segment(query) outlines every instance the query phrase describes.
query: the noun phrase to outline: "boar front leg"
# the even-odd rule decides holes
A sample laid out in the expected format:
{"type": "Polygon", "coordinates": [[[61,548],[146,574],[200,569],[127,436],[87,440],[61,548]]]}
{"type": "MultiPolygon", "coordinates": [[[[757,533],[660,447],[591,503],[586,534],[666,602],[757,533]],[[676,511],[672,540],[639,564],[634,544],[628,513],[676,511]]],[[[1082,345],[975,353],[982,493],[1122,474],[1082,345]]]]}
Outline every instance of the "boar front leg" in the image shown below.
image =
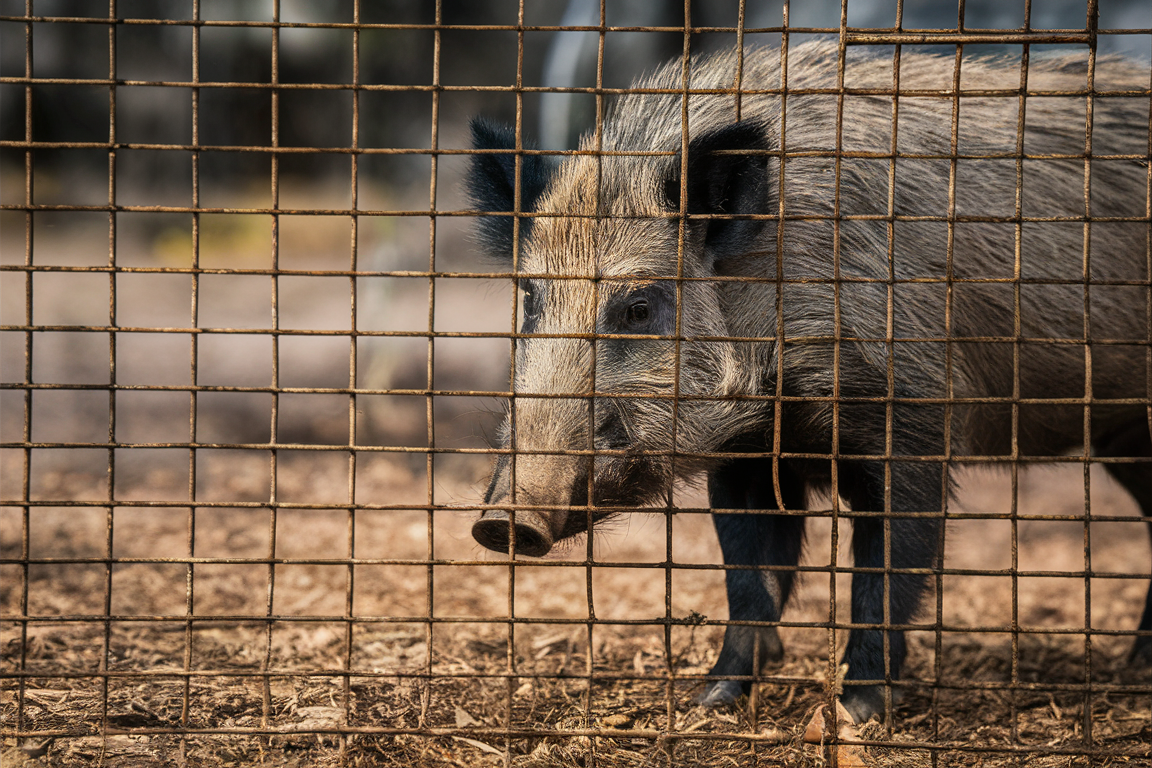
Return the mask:
{"type": "MultiPolygon", "coordinates": [[[[903,463],[892,461],[889,482],[882,462],[863,462],[845,468],[849,488],[842,486],[855,513],[867,513],[853,520],[854,565],[861,570],[852,575],[852,624],[905,625],[911,621],[930,582],[927,573],[939,566],[939,537],[943,519],[941,511],[945,467],[936,463],[903,463]],[[903,517],[885,515],[886,488],[892,513],[918,513],[924,517],[903,517]]],[[[899,678],[906,651],[904,631],[869,628],[852,628],[843,659],[848,666],[842,702],[858,724],[866,721],[874,714],[885,715],[885,685],[899,678]]]]}
{"type": "Polygon", "coordinates": [[[805,517],[795,514],[805,503],[804,483],[782,465],[780,471],[781,499],[792,514],[770,514],[763,511],[777,509],[770,461],[762,459],[743,459],[729,463],[709,476],[710,508],[760,510],[745,514],[714,514],[713,519],[726,566],[754,566],[725,571],[730,623],[727,627],[719,658],[709,674],[719,679],[708,683],[698,700],[704,707],[729,704],[751,689],[751,677],[760,672],[755,666],[776,662],[782,658],[783,648],[775,626],[750,626],[742,622],[778,622],[792,587],[794,573],[789,570],[760,569],[755,566],[796,566],[801,549],[805,517]]]}

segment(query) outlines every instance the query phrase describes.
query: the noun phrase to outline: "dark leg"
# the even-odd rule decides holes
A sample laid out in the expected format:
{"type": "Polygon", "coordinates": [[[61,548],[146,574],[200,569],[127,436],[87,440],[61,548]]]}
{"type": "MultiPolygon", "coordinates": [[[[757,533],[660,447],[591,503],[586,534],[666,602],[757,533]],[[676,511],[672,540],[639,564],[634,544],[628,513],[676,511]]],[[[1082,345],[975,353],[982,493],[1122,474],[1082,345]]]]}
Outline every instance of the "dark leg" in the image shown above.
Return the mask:
{"type": "MultiPolygon", "coordinates": [[[[1104,465],[1109,473],[1134,497],[1143,514],[1147,518],[1152,531],[1152,461],[1127,463],[1109,463],[1104,465]]],[[[1115,436],[1098,447],[1099,454],[1103,456],[1133,458],[1143,458],[1152,457],[1152,442],[1148,426],[1137,421],[1130,429],[1115,436]]],[[[1152,636],[1145,634],[1136,638],[1130,654],[1130,662],[1145,669],[1152,663],[1152,636]]],[[[1152,585],[1151,583],[1146,598],[1142,617],[1137,627],[1138,631],[1152,632],[1152,585]]]]}
{"type": "MultiPolygon", "coordinates": [[[[801,550],[805,517],[794,514],[715,514],[713,518],[726,565],[766,565],[795,566],[801,550]]],[[[729,619],[736,622],[778,622],[793,585],[793,571],[741,570],[726,570],[729,619]]],[[[773,487],[771,461],[747,459],[729,463],[708,477],[711,508],[770,510],[778,509],[773,487]]],[[[784,652],[776,628],[728,624],[719,658],[709,674],[713,676],[751,676],[757,673],[756,660],[762,665],[780,660],[784,652]]],[[[699,700],[704,706],[716,706],[729,703],[750,690],[750,681],[718,680],[707,685],[699,700]]],[[[781,497],[788,510],[804,509],[804,484],[782,466],[780,470],[781,497]]]]}
{"type": "MultiPolygon", "coordinates": [[[[943,466],[935,463],[900,463],[891,462],[890,509],[894,512],[935,513],[931,518],[870,517],[853,519],[854,566],[870,568],[885,568],[886,554],[890,569],[927,569],[937,567],[943,481],[943,466]]],[[[899,678],[906,650],[903,632],[874,629],[851,629],[843,661],[848,664],[842,701],[857,723],[863,723],[874,714],[885,714],[884,682],[899,678]],[[857,681],[879,681],[853,685],[857,681]]],[[[854,573],[852,580],[852,622],[867,624],[907,624],[915,614],[922,594],[929,583],[929,575],[878,573],[854,573]],[[885,584],[888,588],[888,611],[885,617],[885,584]]],[[[854,511],[883,512],[885,508],[885,480],[883,462],[863,462],[846,468],[846,493],[854,511]]]]}

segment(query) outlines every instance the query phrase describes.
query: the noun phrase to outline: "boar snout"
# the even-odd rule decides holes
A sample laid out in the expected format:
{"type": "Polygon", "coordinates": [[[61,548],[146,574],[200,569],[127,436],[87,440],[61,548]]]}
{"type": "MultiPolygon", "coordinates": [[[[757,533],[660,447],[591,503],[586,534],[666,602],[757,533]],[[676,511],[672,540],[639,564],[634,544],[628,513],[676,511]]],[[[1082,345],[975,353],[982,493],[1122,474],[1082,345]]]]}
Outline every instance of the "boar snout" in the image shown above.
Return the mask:
{"type": "Polygon", "coordinates": [[[531,452],[515,456],[501,455],[496,461],[484,500],[485,504],[496,508],[486,510],[473,524],[472,535],[483,547],[507,554],[514,544],[514,554],[535,557],[549,554],[555,543],[588,529],[587,517],[578,530],[568,530],[571,524],[581,522],[580,516],[571,514],[565,507],[586,505],[588,477],[584,459],[574,456],[531,452]],[[516,506],[515,511],[499,508],[506,504],[516,506]],[[512,489],[513,476],[516,488],[512,489]]]}
{"type": "Polygon", "coordinates": [[[485,547],[498,552],[507,553],[512,545],[513,528],[515,537],[515,554],[537,557],[545,555],[551,550],[554,540],[548,521],[538,513],[526,510],[516,511],[514,523],[509,512],[504,510],[487,510],[473,525],[472,534],[476,541],[485,547]]]}

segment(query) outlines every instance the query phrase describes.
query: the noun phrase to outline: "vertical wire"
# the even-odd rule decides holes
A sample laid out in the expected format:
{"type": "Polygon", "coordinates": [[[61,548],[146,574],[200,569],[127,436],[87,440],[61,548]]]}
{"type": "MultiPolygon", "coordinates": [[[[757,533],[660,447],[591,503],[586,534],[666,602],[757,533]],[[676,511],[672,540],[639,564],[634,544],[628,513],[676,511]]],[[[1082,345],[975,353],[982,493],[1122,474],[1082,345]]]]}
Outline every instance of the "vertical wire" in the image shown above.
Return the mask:
{"type": "MultiPolygon", "coordinates": [[[[200,24],[193,23],[192,28],[192,81],[194,85],[191,91],[192,111],[192,195],[191,204],[194,211],[191,219],[192,229],[190,329],[198,328],[199,317],[200,215],[197,210],[200,206],[200,190],[199,186],[200,154],[197,148],[200,140],[199,125],[200,90],[195,84],[200,83],[200,24]]],[[[183,664],[182,697],[180,723],[181,729],[187,729],[190,721],[191,674],[194,642],[195,588],[194,564],[190,561],[186,567],[186,590],[183,664]]],[[[198,401],[196,388],[198,381],[198,332],[190,333],[189,441],[194,446],[198,440],[197,417],[198,401]]],[[[197,453],[194,447],[189,447],[189,474],[188,493],[190,503],[187,524],[187,552],[190,559],[195,557],[197,482],[197,453]]],[[[194,22],[200,21],[200,0],[193,0],[192,13],[194,22]]],[[[179,750],[181,758],[186,758],[188,740],[181,734],[179,750]]]]}
{"type": "MultiPolygon", "coordinates": [[[[278,455],[279,373],[279,294],[278,290],[279,252],[279,216],[276,212],[279,208],[279,154],[273,151],[270,158],[271,207],[271,294],[272,396],[270,426],[269,531],[265,635],[265,648],[261,665],[262,677],[262,702],[261,727],[267,729],[272,711],[270,670],[272,665],[273,639],[278,521],[278,455]]],[[[270,96],[271,100],[271,147],[279,148],[279,66],[280,0],[273,0],[273,22],[272,26],[270,96]]]]}
{"type": "MultiPolygon", "coordinates": [[[[16,724],[18,731],[25,728],[25,702],[28,643],[29,576],[31,508],[30,496],[33,450],[31,446],[33,415],[33,368],[34,332],[27,329],[24,333],[25,362],[24,367],[22,478],[21,501],[21,560],[20,629],[19,676],[17,685],[16,724]]],[[[32,209],[34,198],[34,151],[31,147],[33,136],[33,88],[31,84],[33,76],[33,23],[25,21],[25,76],[29,82],[24,89],[25,103],[24,126],[25,141],[30,145],[24,152],[25,242],[24,264],[26,268],[24,281],[25,305],[25,326],[31,330],[33,322],[34,213],[32,209]]],[[[25,13],[28,18],[33,17],[33,0],[25,0],[25,13]]]]}
{"type": "Polygon", "coordinates": [[[105,545],[106,555],[103,611],[104,615],[100,666],[101,676],[101,737],[102,749],[106,749],[109,723],[108,719],[109,699],[113,586],[114,532],[116,485],[116,347],[117,297],[116,290],[117,272],[116,153],[115,147],[117,138],[116,123],[117,32],[118,28],[116,0],[109,0],[108,50],[109,90],[108,214],[109,318],[108,346],[109,364],[108,419],[107,498],[105,545]]]}
{"type": "MultiPolygon", "coordinates": [[[[588,533],[585,552],[586,639],[588,650],[585,661],[585,688],[583,720],[586,727],[592,723],[592,709],[594,682],[594,628],[596,620],[593,577],[594,551],[594,540],[592,532],[592,512],[595,501],[594,488],[595,454],[594,448],[595,432],[594,403],[589,399],[589,424],[592,455],[588,457],[588,472],[585,522],[588,533]]],[[[595,114],[593,132],[593,152],[595,176],[594,195],[594,211],[598,215],[602,212],[603,170],[603,125],[605,114],[603,87],[603,70],[607,22],[606,0],[599,0],[595,88],[595,114]]],[[[599,265],[593,258],[591,273],[584,276],[592,283],[594,307],[599,303],[599,265]]],[[[593,334],[590,352],[590,377],[593,393],[596,388],[596,376],[597,342],[593,334]]],[[[596,760],[596,739],[588,742],[588,759],[594,765],[596,760]]]]}
{"type": "MultiPolygon", "coordinates": [[[[516,389],[516,363],[518,339],[517,307],[520,293],[520,251],[521,223],[522,159],[523,138],[522,129],[522,92],[517,88],[514,148],[518,151],[513,159],[514,167],[512,234],[512,250],[513,294],[511,302],[509,376],[508,422],[510,426],[508,463],[509,481],[508,541],[507,580],[505,686],[505,709],[503,713],[505,727],[509,732],[513,725],[512,704],[516,680],[514,674],[515,560],[517,545],[516,527],[518,496],[517,491],[518,419],[516,389]]],[[[517,82],[522,89],[522,31],[518,37],[517,82]]],[[[510,760],[510,741],[506,739],[505,760],[510,760]]],[[[523,2],[518,3],[518,17],[522,26],[523,2]]]]}
{"type": "MultiPolygon", "coordinates": [[[[886,203],[887,275],[886,298],[885,337],[887,347],[886,364],[885,442],[884,454],[886,465],[890,465],[893,452],[894,430],[895,368],[895,319],[894,315],[896,274],[895,269],[895,212],[896,156],[898,149],[898,135],[900,72],[902,46],[896,43],[893,55],[891,129],[889,149],[891,155],[888,165],[888,195],[886,203]]],[[[937,575],[937,598],[936,633],[938,638],[941,619],[939,600],[941,589],[939,582],[941,577],[937,575]]],[[[889,713],[893,713],[888,676],[886,672],[885,708],[889,713]]],[[[885,610],[887,610],[889,586],[888,572],[886,563],[884,592],[885,610]]],[[[898,28],[902,23],[903,0],[898,0],[896,24],[898,28]]],[[[889,715],[886,720],[888,738],[892,738],[894,717],[889,715]]],[[[885,516],[885,542],[890,542],[890,524],[885,516]]],[[[884,650],[887,661],[887,632],[885,632],[884,650]]],[[[886,558],[890,555],[886,546],[886,558]]]]}
{"type": "MultiPolygon", "coordinates": [[[[828,617],[826,641],[827,649],[825,679],[828,683],[826,711],[834,713],[835,681],[837,677],[836,651],[837,613],[837,587],[840,511],[839,466],[837,455],[839,443],[838,368],[834,367],[833,377],[832,420],[832,438],[829,450],[831,510],[828,617]]],[[[783,7],[784,14],[781,51],[781,163],[777,271],[777,309],[778,337],[777,408],[775,420],[774,450],[778,456],[781,449],[782,433],[781,429],[784,371],[785,337],[783,294],[784,285],[783,258],[783,229],[785,222],[785,164],[788,154],[785,138],[787,84],[787,65],[789,0],[785,0],[783,7]]]]}
{"type": "MultiPolygon", "coordinates": [[[[678,429],[683,289],[682,283],[684,254],[687,233],[687,149],[689,145],[689,95],[691,60],[691,0],[685,0],[683,10],[683,32],[681,98],[680,197],[677,242],[677,278],[676,282],[674,348],[671,453],[669,457],[668,487],[666,492],[664,557],[661,566],[664,571],[664,615],[662,636],[665,665],[665,718],[663,734],[675,731],[675,673],[671,638],[673,585],[673,550],[675,462],[678,429]]],[[[664,739],[663,744],[665,756],[669,764],[673,763],[677,741],[664,739]]]]}
{"type": "MultiPolygon", "coordinates": [[[[944,586],[942,573],[938,572],[935,578],[935,593],[933,680],[930,712],[932,736],[933,741],[940,741],[940,716],[939,709],[940,689],[939,685],[943,674],[943,600],[944,586]]],[[[895,159],[898,152],[898,122],[900,61],[902,48],[898,43],[895,47],[892,160],[892,174],[890,178],[890,190],[893,197],[895,190],[895,159]]],[[[943,567],[945,549],[944,534],[945,525],[941,525],[938,543],[938,564],[943,567]]],[[[898,0],[896,26],[898,32],[903,30],[903,10],[904,0],[898,0]]],[[[942,509],[947,517],[948,481],[946,473],[944,481],[942,509]]],[[[929,755],[932,768],[939,766],[939,750],[930,750],[929,755]]],[[[892,376],[890,391],[894,397],[894,375],[892,376]]],[[[889,209],[890,214],[894,214],[894,198],[889,209]]],[[[894,366],[894,359],[889,358],[889,367],[894,366]]],[[[894,271],[890,273],[894,280],[894,271]]],[[[895,232],[893,224],[893,237],[895,232]]]]}
{"type": "MultiPolygon", "coordinates": [[[[934,684],[932,692],[933,733],[939,735],[939,684],[942,674],[943,634],[941,628],[943,624],[943,597],[944,585],[942,572],[947,548],[947,521],[950,510],[950,480],[952,469],[953,447],[952,425],[953,421],[954,390],[952,357],[953,351],[952,342],[953,274],[956,210],[955,183],[958,171],[961,76],[963,56],[963,45],[957,45],[953,72],[951,120],[949,146],[949,181],[946,246],[945,285],[945,401],[943,411],[940,516],[936,544],[937,554],[932,566],[935,570],[936,616],[934,659],[934,684]]],[[[963,34],[965,26],[965,1],[959,0],[957,15],[957,31],[963,34]]],[[[933,766],[938,763],[938,752],[932,751],[933,766]]]]}
{"type": "Polygon", "coordinates": [[[734,81],[735,101],[735,120],[740,123],[742,115],[742,95],[744,60],[745,56],[744,41],[745,34],[746,0],[739,0],[738,7],[736,57],[736,69],[734,81]]]}
{"type": "Polygon", "coordinates": [[[1088,0],[1086,26],[1089,33],[1088,65],[1086,79],[1084,165],[1083,196],[1084,200],[1083,253],[1082,277],[1084,286],[1083,305],[1084,372],[1085,376],[1083,419],[1083,470],[1084,490],[1083,539],[1084,561],[1084,675],[1085,697],[1083,712],[1084,746],[1090,749],[1093,743],[1092,692],[1092,642],[1091,581],[1092,576],[1090,527],[1091,517],[1091,442],[1093,390],[1092,367],[1092,343],[1090,301],[1091,271],[1091,166],[1097,37],[1098,8],[1097,0],[1088,0]]]}
{"type": "MultiPolygon", "coordinates": [[[[359,217],[354,212],[350,217],[350,270],[349,283],[350,311],[348,395],[348,434],[347,531],[346,543],[348,558],[345,604],[345,631],[343,655],[343,710],[341,717],[344,725],[348,726],[352,704],[351,677],[353,658],[355,624],[356,524],[356,481],[358,432],[357,425],[358,303],[358,253],[359,217]]],[[[352,58],[352,111],[350,173],[350,203],[352,211],[358,210],[360,97],[360,76],[361,0],[353,0],[352,58]]],[[[350,736],[346,733],[340,733],[340,761],[345,763],[350,736]]]]}
{"type": "MultiPolygon", "coordinates": [[[[665,651],[667,659],[671,659],[670,641],[671,589],[673,477],[675,477],[676,453],[678,449],[680,392],[681,380],[684,267],[688,235],[688,176],[690,133],[691,36],[692,32],[691,0],[684,0],[683,13],[683,41],[681,79],[681,124],[679,209],[676,262],[673,377],[671,412],[671,433],[669,461],[669,484],[666,513],[665,548],[664,568],[665,572],[665,651]]],[[[665,734],[672,730],[675,721],[674,701],[669,693],[666,704],[665,734]]],[[[672,767],[678,741],[665,739],[665,754],[668,765],[672,767]]],[[[674,684],[669,674],[669,688],[674,684]]]]}
{"type": "MultiPolygon", "coordinates": [[[[1145,230],[1145,300],[1144,309],[1146,321],[1145,340],[1145,404],[1147,427],[1152,437],[1152,162],[1145,162],[1146,171],[1144,213],[1145,222],[1149,222],[1145,230]]],[[[1148,126],[1147,157],[1152,158],[1152,109],[1150,109],[1148,126]]],[[[1152,708],[1150,708],[1145,727],[1152,726],[1152,708]]],[[[1149,87],[1152,91],[1152,71],[1150,71],[1149,87]]],[[[1133,642],[1139,642],[1141,635],[1134,635],[1133,642]]],[[[1146,520],[1145,527],[1152,531],[1152,526],[1146,520]]],[[[1133,456],[1134,461],[1140,460],[1133,456]]]]}
{"type": "MultiPolygon", "coordinates": [[[[1146,282],[1145,303],[1144,309],[1146,321],[1145,350],[1145,374],[1146,420],[1150,436],[1152,436],[1152,162],[1145,162],[1146,171],[1144,215],[1147,224],[1145,231],[1146,235],[1145,246],[1145,269],[1144,278],[1146,282]]],[[[1152,158],[1152,110],[1150,108],[1148,130],[1147,157],[1152,158]]],[[[1152,92],[1152,69],[1150,69],[1149,88],[1152,92]]],[[[1152,726],[1152,708],[1150,708],[1149,726],[1152,726]]],[[[1145,524],[1148,529],[1152,533],[1152,525],[1145,524]]],[[[1139,641],[1139,636],[1134,636],[1133,641],[1139,641]]],[[[1151,583],[1148,589],[1152,589],[1151,583]]]]}
{"type": "MultiPolygon", "coordinates": [[[[522,246],[521,215],[525,201],[522,199],[524,146],[523,127],[524,0],[519,0],[517,12],[517,50],[515,88],[515,140],[513,202],[513,243],[514,265],[519,264],[519,251],[522,246]]],[[[508,590],[507,661],[507,676],[505,680],[506,707],[505,720],[507,730],[504,737],[505,750],[503,754],[505,766],[511,768],[512,750],[513,700],[518,674],[516,658],[516,616],[515,609],[516,587],[516,539],[515,522],[516,512],[514,507],[509,515],[508,590]]],[[[515,331],[515,311],[513,311],[513,322],[515,331]]],[[[513,296],[513,310],[517,297],[513,296]]]]}
{"type": "MultiPolygon", "coordinates": [[[[1013,744],[1019,743],[1018,689],[1020,684],[1019,658],[1020,654],[1019,573],[1019,505],[1020,455],[1019,436],[1021,385],[1021,339],[1023,335],[1021,309],[1021,284],[1023,264],[1023,157],[1025,150],[1025,138],[1028,77],[1030,60],[1030,47],[1026,42],[1022,47],[1015,153],[1014,246],[1013,286],[1013,384],[1011,408],[1011,452],[1010,475],[1011,482],[1010,517],[1011,626],[1010,711],[1010,737],[1013,744]]],[[[1025,0],[1024,32],[1031,30],[1031,0],[1025,0]]]]}
{"type": "MultiPolygon", "coordinates": [[[[843,329],[842,324],[841,223],[841,201],[840,197],[843,147],[843,119],[845,87],[846,31],[847,0],[842,0],[837,43],[836,104],[834,157],[833,238],[833,276],[832,280],[833,296],[832,432],[831,455],[833,468],[839,465],[841,449],[841,374],[843,329]]],[[[885,515],[884,526],[885,555],[883,581],[883,606],[882,623],[889,624],[888,599],[888,521],[885,515]]],[[[833,744],[839,740],[839,713],[834,700],[835,684],[829,688],[829,699],[826,711],[834,724],[832,736],[833,744]]],[[[830,681],[838,680],[835,649],[834,644],[829,653],[830,681]]],[[[885,678],[889,679],[887,630],[882,630],[885,678]]],[[[885,511],[890,513],[890,481],[886,476],[885,491],[885,511]]],[[[838,556],[834,548],[832,579],[834,583],[838,569],[838,556]]],[[[832,628],[839,624],[835,617],[835,590],[832,590],[832,628]]],[[[832,493],[839,496],[839,487],[834,478],[832,493]]],[[[885,471],[889,471],[889,462],[885,462],[885,471]]],[[[853,525],[854,537],[856,530],[854,520],[853,525]]],[[[850,614],[850,620],[856,618],[850,614]]]]}
{"type": "MultiPolygon", "coordinates": [[[[784,276],[783,268],[786,203],[787,115],[788,82],[789,0],[784,0],[782,7],[782,19],[779,67],[779,153],[776,228],[775,290],[774,306],[776,326],[775,331],[775,359],[776,365],[773,401],[773,429],[771,459],[773,487],[777,506],[782,514],[787,513],[780,488],[779,464],[782,447],[782,427],[784,367],[784,347],[785,331],[783,298],[784,276]]],[[[836,544],[836,529],[834,520],[832,529],[833,555],[834,559],[836,544]]],[[[833,656],[835,651],[834,628],[829,628],[833,656]]],[[[833,508],[837,504],[833,492],[833,508]]],[[[835,600],[835,590],[833,585],[832,595],[835,600]]],[[[833,489],[836,480],[833,474],[833,489]]],[[[830,623],[834,616],[830,613],[830,623]]]]}
{"type": "Polygon", "coordinates": [[[440,104],[440,71],[442,8],[442,0],[436,0],[433,54],[433,68],[430,151],[429,208],[429,262],[427,329],[428,327],[426,378],[428,394],[426,400],[426,416],[428,449],[426,454],[427,546],[427,616],[425,637],[427,652],[419,718],[419,726],[425,726],[430,705],[433,650],[434,587],[435,521],[435,454],[436,450],[434,385],[435,379],[435,322],[436,219],[437,191],[439,110],[440,104]]]}
{"type": "MultiPolygon", "coordinates": [[[[742,96],[745,53],[744,43],[746,12],[746,0],[739,0],[737,11],[738,16],[737,21],[736,68],[733,86],[735,94],[735,120],[740,123],[742,116],[742,96]]],[[[760,642],[753,643],[753,663],[751,687],[749,695],[749,719],[754,730],[757,726],[759,715],[759,694],[761,665],[760,652],[760,642]]],[[[758,752],[756,742],[749,742],[749,749],[754,758],[758,752]]],[[[777,578],[777,572],[769,572],[771,578],[777,578]]],[[[669,540],[669,560],[671,560],[671,545],[669,540]]],[[[778,472],[773,476],[774,482],[778,477],[778,472]]],[[[774,485],[774,490],[778,493],[778,488],[774,485]]],[[[779,612],[783,606],[777,606],[779,612]]]]}
{"type": "MultiPolygon", "coordinates": [[[[943,413],[943,446],[944,461],[942,468],[943,498],[943,515],[947,518],[948,483],[951,470],[953,406],[956,398],[954,375],[953,319],[955,279],[954,262],[957,213],[956,186],[958,171],[960,104],[962,69],[964,52],[962,43],[956,43],[952,76],[948,158],[949,168],[946,225],[945,281],[944,334],[944,361],[945,399],[943,413]]],[[[965,30],[966,0],[959,0],[957,12],[957,27],[959,34],[965,30]]],[[[938,560],[942,567],[945,550],[946,526],[942,520],[938,536],[939,549],[938,560]]]]}

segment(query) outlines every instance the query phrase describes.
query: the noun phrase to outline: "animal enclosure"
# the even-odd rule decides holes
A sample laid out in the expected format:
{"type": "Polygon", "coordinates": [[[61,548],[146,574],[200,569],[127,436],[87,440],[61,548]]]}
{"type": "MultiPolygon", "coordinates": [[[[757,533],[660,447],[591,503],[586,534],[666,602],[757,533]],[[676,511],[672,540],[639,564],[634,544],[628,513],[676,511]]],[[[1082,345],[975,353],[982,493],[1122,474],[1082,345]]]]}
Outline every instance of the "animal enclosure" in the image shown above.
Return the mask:
{"type": "MultiPolygon", "coordinates": [[[[0,723],[4,765],[660,766],[687,765],[995,766],[1138,765],[1152,758],[1152,670],[1129,650],[1148,646],[1149,532],[1152,408],[1152,17],[1142,3],[1035,5],[961,3],[943,19],[895,2],[395,2],[90,2],[0,0],[0,723]],[[798,566],[726,564],[712,521],[718,470],[737,448],[680,444],[635,455],[700,469],[659,473],[659,492],[633,504],[597,498],[592,478],[562,503],[517,502],[516,461],[550,455],[589,465],[628,454],[621,446],[535,444],[503,422],[542,404],[575,402],[592,424],[605,402],[666,402],[674,432],[708,406],[777,414],[814,405],[828,416],[830,443],[795,450],[779,417],[738,455],[768,469],[768,491],[736,510],[742,518],[808,521],[798,566]],[[536,267],[549,227],[637,219],[665,228],[672,330],[614,331],[549,327],[542,294],[623,277],[536,267]],[[744,124],[771,124],[773,141],[713,149],[763,171],[767,208],[694,207],[692,105],[712,98],[744,124]],[[617,342],[668,344],[674,386],[658,395],[615,389],[594,350],[587,390],[526,387],[526,345],[574,342],[602,350],[617,342]],[[724,344],[763,352],[782,373],[812,349],[830,354],[827,395],[772,388],[695,391],[681,375],[693,350],[724,344]],[[884,636],[882,716],[806,739],[809,723],[854,687],[844,656],[852,631],[884,636]],[[906,568],[886,543],[879,568],[855,562],[853,531],[913,519],[938,522],[938,561],[906,568]],[[695,332],[689,296],[727,286],[765,297],[769,329],[695,332]],[[486,544],[528,546],[516,524],[551,505],[583,526],[539,560],[488,551],[472,537],[481,515],[501,515],[486,544]],[[692,237],[715,248],[752,227],[773,274],[693,273],[692,237]],[[779,618],[731,617],[725,580],[746,572],[767,588],[794,570],[795,586],[779,618]],[[630,184],[656,167],[686,169],[660,181],[662,212],[622,215],[599,199],[620,166],[630,184]],[[625,100],[672,106],[672,137],[612,145],[625,100]],[[596,168],[592,207],[529,204],[536,166],[555,191],[565,169],[596,168]],[[751,675],[716,669],[728,632],[779,633],[783,657],[755,659],[751,675]],[[934,507],[899,507],[901,467],[943,467],[934,507]],[[508,171],[509,209],[484,208],[465,180],[486,162],[508,171]],[[998,359],[1010,375],[1002,392],[970,394],[958,371],[970,360],[998,359]],[[880,510],[852,503],[851,467],[867,462],[886,473],[880,510]],[[883,583],[883,620],[854,620],[853,581],[872,575],[883,583]],[[888,614],[889,592],[911,574],[925,581],[925,595],[907,622],[888,614]],[[895,385],[926,354],[938,359],[938,391],[912,396],[895,385]],[[854,413],[880,413],[882,444],[859,455],[849,441],[854,413]],[[468,126],[475,115],[509,127],[505,147],[477,147],[468,126]],[[821,243],[828,272],[792,273],[797,243],[821,243]],[[785,499],[778,473],[802,461],[822,478],[785,499]],[[991,413],[1003,421],[1002,441],[963,443],[958,436],[991,413]],[[1079,440],[1049,456],[1033,450],[1059,419],[1079,440]],[[880,372],[881,394],[860,394],[854,354],[880,372]],[[827,335],[796,337],[788,311],[831,325],[827,335]],[[1034,360],[1074,361],[1075,377],[1037,395],[1056,376],[1034,360]],[[971,297],[995,297],[1010,313],[961,316],[971,297]],[[874,243],[879,275],[852,271],[860,242],[874,243]],[[700,706],[718,676],[732,678],[735,700],[700,706]],[[1102,426],[1135,413],[1134,428],[1100,444],[1102,426]],[[908,648],[902,672],[887,660],[899,629],[908,648]],[[904,326],[910,307],[930,307],[932,324],[904,326]],[[706,62],[724,62],[720,86],[704,82],[706,62]],[[806,113],[821,130],[789,143],[806,113]],[[507,235],[509,261],[481,253],[507,235]],[[1111,306],[1123,307],[1123,334],[1106,322],[1111,306]],[[901,442],[940,429],[939,445],[901,442]],[[851,324],[864,306],[876,310],[868,327],[851,324]]],[[[555,486],[561,473],[539,472],[533,482],[555,486]]]]}

